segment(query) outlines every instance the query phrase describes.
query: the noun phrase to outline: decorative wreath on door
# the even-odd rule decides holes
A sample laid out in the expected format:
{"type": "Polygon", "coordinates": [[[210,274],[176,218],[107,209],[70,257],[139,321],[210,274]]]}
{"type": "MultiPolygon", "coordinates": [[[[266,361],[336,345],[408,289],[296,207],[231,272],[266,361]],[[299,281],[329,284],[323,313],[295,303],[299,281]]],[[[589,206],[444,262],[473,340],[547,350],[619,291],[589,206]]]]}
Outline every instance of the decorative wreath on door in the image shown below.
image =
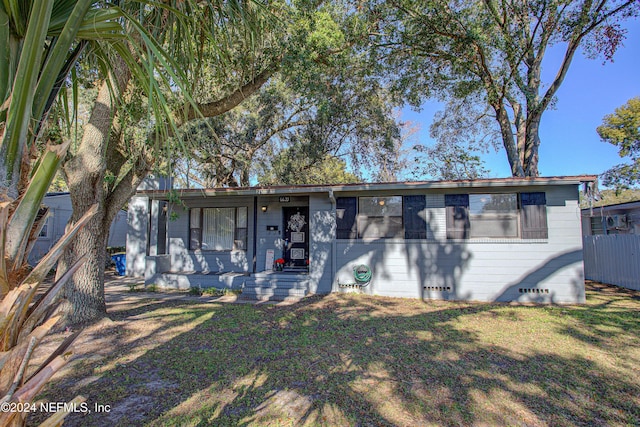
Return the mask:
{"type": "Polygon", "coordinates": [[[292,231],[296,232],[300,232],[303,228],[306,223],[305,216],[297,212],[297,213],[291,216],[288,222],[288,228],[292,231]]]}

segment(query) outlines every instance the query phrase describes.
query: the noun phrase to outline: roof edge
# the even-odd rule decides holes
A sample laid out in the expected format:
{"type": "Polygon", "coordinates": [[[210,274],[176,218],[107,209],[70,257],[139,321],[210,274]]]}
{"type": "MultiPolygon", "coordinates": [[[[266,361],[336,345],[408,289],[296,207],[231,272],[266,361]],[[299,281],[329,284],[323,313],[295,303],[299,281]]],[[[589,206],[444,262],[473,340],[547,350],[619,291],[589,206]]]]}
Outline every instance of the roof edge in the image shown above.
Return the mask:
{"type": "MultiPolygon", "coordinates": [[[[417,181],[378,183],[363,183],[341,184],[315,185],[306,184],[300,185],[287,185],[269,186],[186,189],[173,189],[181,197],[209,197],[229,195],[243,195],[248,196],[255,195],[302,194],[321,193],[331,191],[335,192],[410,189],[449,189],[480,188],[484,187],[491,188],[524,186],[565,185],[576,185],[586,182],[594,182],[598,179],[596,175],[579,175],[571,176],[535,177],[525,178],[517,177],[468,180],[417,181]]],[[[154,198],[161,198],[167,195],[171,190],[140,190],[136,194],[142,196],[148,196],[154,198]]]]}
{"type": "Polygon", "coordinates": [[[615,203],[612,204],[595,206],[591,207],[581,208],[581,211],[588,211],[592,209],[595,210],[599,209],[608,210],[624,209],[629,208],[633,208],[640,207],[640,199],[634,200],[625,202],[615,203]]]}

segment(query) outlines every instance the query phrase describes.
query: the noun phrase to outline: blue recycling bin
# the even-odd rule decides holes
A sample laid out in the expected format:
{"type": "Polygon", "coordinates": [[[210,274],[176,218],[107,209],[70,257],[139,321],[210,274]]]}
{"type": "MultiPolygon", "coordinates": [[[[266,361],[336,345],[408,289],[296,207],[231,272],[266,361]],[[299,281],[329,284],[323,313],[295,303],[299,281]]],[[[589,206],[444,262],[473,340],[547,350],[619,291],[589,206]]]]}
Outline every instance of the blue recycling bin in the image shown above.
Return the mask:
{"type": "Polygon", "coordinates": [[[111,257],[115,264],[117,273],[118,275],[123,276],[126,274],[126,254],[124,253],[116,253],[111,256],[111,257]]]}

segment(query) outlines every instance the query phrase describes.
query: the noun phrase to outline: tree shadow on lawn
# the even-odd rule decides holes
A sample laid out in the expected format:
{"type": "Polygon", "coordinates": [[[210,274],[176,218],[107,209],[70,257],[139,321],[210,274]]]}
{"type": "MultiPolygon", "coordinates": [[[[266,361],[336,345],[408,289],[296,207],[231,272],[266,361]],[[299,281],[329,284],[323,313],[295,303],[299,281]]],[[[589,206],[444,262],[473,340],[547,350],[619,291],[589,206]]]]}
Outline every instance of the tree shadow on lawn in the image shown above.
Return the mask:
{"type": "MultiPolygon", "coordinates": [[[[595,344],[600,348],[623,354],[631,347],[640,347],[640,333],[625,335],[625,332],[639,331],[640,321],[640,292],[615,286],[592,282],[586,283],[588,304],[574,307],[548,306],[546,310],[554,312],[557,317],[567,317],[573,319],[573,323],[568,322],[558,331],[573,337],[588,344],[595,344]],[[615,337],[622,336],[622,342],[615,337]]],[[[640,359],[635,361],[640,364],[640,359]]]]}
{"type": "MultiPolygon", "coordinates": [[[[349,295],[308,298],[293,306],[265,306],[218,304],[167,303],[146,313],[138,308],[120,314],[134,323],[171,318],[147,337],[128,342],[126,333],[113,337],[112,346],[123,349],[103,362],[104,374],[88,385],[60,393],[70,380],[65,378],[52,385],[46,395],[55,395],[56,400],[73,398],[78,392],[86,397],[91,409],[94,403],[110,405],[109,413],[72,414],[64,425],[275,425],[416,425],[421,424],[454,425],[589,425],[638,424],[640,420],[640,387],[636,377],[603,370],[597,363],[579,355],[564,356],[550,349],[527,353],[489,342],[469,325],[501,317],[510,322],[520,322],[518,308],[499,304],[481,304],[414,301],[349,295]],[[125,363],[115,363],[125,352],[155,340],[161,342],[125,363]]],[[[528,327],[523,323],[521,340],[528,341],[528,327]]]]}

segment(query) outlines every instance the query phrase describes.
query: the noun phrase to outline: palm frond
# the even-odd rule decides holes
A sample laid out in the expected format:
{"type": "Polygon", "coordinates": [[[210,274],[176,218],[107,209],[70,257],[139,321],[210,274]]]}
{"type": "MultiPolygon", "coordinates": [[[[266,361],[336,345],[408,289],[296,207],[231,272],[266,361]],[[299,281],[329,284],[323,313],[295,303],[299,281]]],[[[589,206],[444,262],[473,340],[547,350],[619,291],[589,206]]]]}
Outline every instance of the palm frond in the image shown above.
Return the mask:
{"type": "Polygon", "coordinates": [[[54,0],[43,0],[33,11],[22,48],[16,74],[20,76],[15,82],[12,88],[11,98],[8,110],[5,132],[0,147],[0,178],[6,180],[8,184],[9,196],[17,196],[17,186],[19,175],[21,158],[27,145],[27,137],[30,121],[35,88],[40,69],[36,64],[41,64],[47,28],[54,0]]]}
{"type": "Polygon", "coordinates": [[[9,268],[22,265],[25,260],[25,251],[31,230],[45,195],[58,168],[60,162],[66,153],[69,143],[57,146],[49,145],[43,154],[39,163],[26,191],[20,199],[18,206],[12,216],[6,231],[5,254],[9,268]]]}

